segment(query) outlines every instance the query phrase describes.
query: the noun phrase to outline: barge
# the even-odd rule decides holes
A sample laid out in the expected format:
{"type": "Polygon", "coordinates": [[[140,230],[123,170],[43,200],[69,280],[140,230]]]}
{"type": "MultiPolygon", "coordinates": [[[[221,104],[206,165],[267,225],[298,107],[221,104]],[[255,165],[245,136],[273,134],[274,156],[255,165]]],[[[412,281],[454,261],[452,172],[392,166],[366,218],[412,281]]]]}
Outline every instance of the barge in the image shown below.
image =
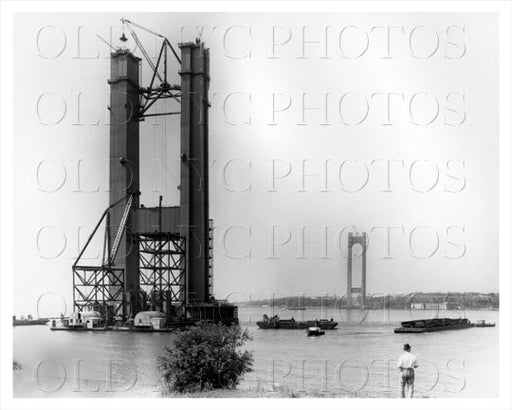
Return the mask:
{"type": "Polygon", "coordinates": [[[21,318],[19,319],[15,317],[17,316],[13,316],[13,326],[25,326],[42,325],[46,325],[46,323],[50,320],[46,318],[43,318],[33,319],[31,315],[30,315],[26,318],[21,318]]]}
{"type": "Polygon", "coordinates": [[[276,315],[270,318],[265,314],[262,321],[257,322],[258,327],[262,329],[307,329],[311,327],[317,327],[324,330],[332,330],[339,324],[332,319],[330,320],[323,319],[319,320],[297,321],[292,317],[291,319],[281,319],[276,315]]]}
{"type": "Polygon", "coordinates": [[[394,333],[421,333],[464,329],[476,326],[467,319],[459,318],[455,319],[449,318],[436,318],[434,319],[418,320],[406,321],[402,322],[400,327],[394,329],[394,333]]]}
{"type": "Polygon", "coordinates": [[[134,319],[131,319],[126,322],[117,321],[113,324],[108,323],[97,311],[85,311],[83,312],[73,312],[69,318],[62,318],[59,320],[53,319],[50,323],[50,329],[53,331],[76,331],[80,332],[87,331],[96,331],[147,332],[171,332],[177,329],[198,324],[197,320],[187,320],[167,321],[164,313],[157,311],[144,311],[137,314],[134,319]]]}

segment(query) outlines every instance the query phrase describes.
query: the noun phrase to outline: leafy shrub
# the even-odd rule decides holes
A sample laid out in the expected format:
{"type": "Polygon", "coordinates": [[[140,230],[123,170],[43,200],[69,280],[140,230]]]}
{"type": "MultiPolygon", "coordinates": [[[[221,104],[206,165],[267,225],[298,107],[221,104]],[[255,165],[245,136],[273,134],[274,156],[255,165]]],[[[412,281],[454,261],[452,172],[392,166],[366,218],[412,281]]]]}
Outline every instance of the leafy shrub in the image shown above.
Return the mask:
{"type": "Polygon", "coordinates": [[[159,367],[162,372],[166,389],[170,392],[192,392],[222,388],[231,389],[236,387],[245,373],[252,371],[253,357],[252,353],[247,351],[240,351],[240,347],[250,339],[247,330],[243,330],[238,326],[226,326],[221,324],[201,323],[200,325],[186,329],[178,333],[171,347],[166,347],[166,355],[159,358],[159,367]]]}

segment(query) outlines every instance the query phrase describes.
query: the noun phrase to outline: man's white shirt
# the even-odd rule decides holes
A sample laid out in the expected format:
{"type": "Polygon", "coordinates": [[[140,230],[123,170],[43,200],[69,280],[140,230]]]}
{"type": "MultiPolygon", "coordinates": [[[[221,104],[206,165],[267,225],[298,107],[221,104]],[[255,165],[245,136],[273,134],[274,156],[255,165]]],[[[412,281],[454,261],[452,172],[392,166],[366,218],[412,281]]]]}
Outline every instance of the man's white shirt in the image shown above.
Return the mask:
{"type": "Polygon", "coordinates": [[[406,352],[400,356],[398,360],[398,367],[401,368],[413,368],[418,367],[417,362],[417,357],[413,354],[409,352],[406,352]]]}

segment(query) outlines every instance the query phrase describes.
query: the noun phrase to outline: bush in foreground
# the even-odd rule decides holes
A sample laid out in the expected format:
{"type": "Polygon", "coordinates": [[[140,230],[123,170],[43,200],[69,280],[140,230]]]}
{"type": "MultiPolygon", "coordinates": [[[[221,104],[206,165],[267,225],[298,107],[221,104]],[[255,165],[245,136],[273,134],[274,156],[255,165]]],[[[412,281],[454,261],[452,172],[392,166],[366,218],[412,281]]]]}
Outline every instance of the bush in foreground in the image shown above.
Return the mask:
{"type": "Polygon", "coordinates": [[[166,355],[159,358],[159,362],[166,388],[169,392],[192,392],[216,389],[233,389],[238,385],[245,373],[252,371],[253,356],[251,352],[239,350],[246,341],[250,340],[247,330],[243,330],[238,326],[225,326],[221,324],[202,323],[198,326],[189,328],[178,333],[171,347],[166,347],[166,355]]]}

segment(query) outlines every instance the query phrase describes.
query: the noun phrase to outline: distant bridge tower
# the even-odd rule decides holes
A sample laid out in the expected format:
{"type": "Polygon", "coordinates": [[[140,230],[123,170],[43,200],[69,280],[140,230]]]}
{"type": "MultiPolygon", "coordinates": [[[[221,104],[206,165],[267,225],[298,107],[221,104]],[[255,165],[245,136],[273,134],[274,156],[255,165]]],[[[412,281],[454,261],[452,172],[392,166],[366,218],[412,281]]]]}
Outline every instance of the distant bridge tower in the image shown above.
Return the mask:
{"type": "Polygon", "coordinates": [[[356,293],[361,295],[361,304],[366,307],[366,254],[368,242],[366,233],[364,231],[360,236],[359,232],[354,235],[351,231],[348,235],[348,254],[347,277],[347,307],[353,307],[352,295],[356,293]],[[354,287],[352,281],[353,252],[352,249],[355,244],[360,244],[362,247],[362,252],[361,256],[362,260],[362,265],[361,282],[360,287],[354,287]]]}

